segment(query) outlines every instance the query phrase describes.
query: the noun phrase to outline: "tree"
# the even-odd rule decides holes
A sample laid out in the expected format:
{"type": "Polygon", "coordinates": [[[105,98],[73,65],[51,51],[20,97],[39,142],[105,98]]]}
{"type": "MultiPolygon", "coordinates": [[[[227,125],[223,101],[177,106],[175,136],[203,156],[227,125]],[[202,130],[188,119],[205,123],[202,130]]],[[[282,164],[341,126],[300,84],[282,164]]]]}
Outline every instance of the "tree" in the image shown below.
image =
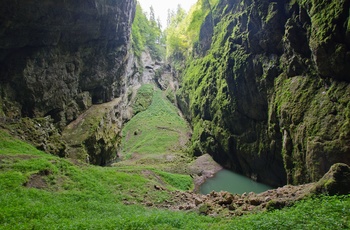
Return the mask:
{"type": "Polygon", "coordinates": [[[167,21],[167,26],[168,28],[171,24],[172,17],[174,16],[174,12],[169,9],[168,8],[167,21]]]}
{"type": "Polygon", "coordinates": [[[168,11],[168,17],[170,17],[171,15],[170,24],[166,31],[167,40],[166,38],[167,49],[167,57],[171,56],[178,59],[181,59],[185,54],[188,50],[188,40],[186,36],[186,33],[184,29],[181,25],[181,24],[186,17],[186,11],[182,8],[180,4],[179,4],[175,13],[172,11],[168,11]]]}
{"type": "Polygon", "coordinates": [[[155,17],[154,9],[152,5],[150,8],[150,15],[149,19],[150,18],[149,20],[152,24],[152,22],[156,22],[155,17]]]}
{"type": "Polygon", "coordinates": [[[153,7],[150,8],[151,12],[150,15],[150,19],[147,18],[146,13],[144,13],[139,3],[138,2],[136,9],[135,17],[134,22],[132,28],[132,45],[135,56],[139,58],[141,57],[141,53],[147,49],[149,49],[151,56],[156,59],[162,59],[164,55],[165,51],[163,46],[164,45],[160,43],[165,39],[162,39],[162,33],[160,25],[155,19],[153,7]]]}

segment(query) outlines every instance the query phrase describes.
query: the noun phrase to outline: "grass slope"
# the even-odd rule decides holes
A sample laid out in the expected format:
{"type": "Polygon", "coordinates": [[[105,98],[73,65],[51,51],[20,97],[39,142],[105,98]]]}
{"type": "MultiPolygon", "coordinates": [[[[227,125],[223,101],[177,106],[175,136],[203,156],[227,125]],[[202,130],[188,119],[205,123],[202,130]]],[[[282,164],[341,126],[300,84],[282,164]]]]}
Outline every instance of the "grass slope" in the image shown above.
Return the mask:
{"type": "MultiPolygon", "coordinates": [[[[139,204],[146,202],[159,203],[168,199],[170,195],[169,191],[177,189],[184,190],[188,189],[191,183],[191,177],[167,172],[152,168],[148,165],[137,165],[113,167],[102,167],[94,166],[59,158],[42,152],[23,142],[15,139],[0,129],[0,229],[131,229],[278,229],[345,229],[350,227],[350,196],[310,198],[290,208],[229,219],[204,216],[194,213],[147,208],[139,204]],[[165,190],[155,189],[155,185],[162,186],[165,190]]],[[[156,90],[150,111],[141,112],[137,116],[143,116],[146,121],[142,121],[141,117],[137,118],[139,123],[134,126],[140,129],[144,126],[153,126],[153,128],[141,130],[143,134],[158,135],[158,126],[185,132],[186,124],[175,116],[176,110],[163,100],[156,100],[163,98],[162,92],[156,90]],[[169,117],[169,121],[159,117],[161,113],[169,117]]],[[[137,151],[146,154],[159,154],[163,151],[177,151],[176,147],[169,149],[162,147],[144,148],[140,146],[137,151]]],[[[170,145],[175,144],[179,137],[179,132],[174,132],[175,142],[164,142],[170,145]]],[[[134,143],[139,143],[136,139],[134,143]]]]}
{"type": "Polygon", "coordinates": [[[208,227],[215,223],[219,220],[191,214],[152,209],[147,209],[139,205],[125,205],[124,203],[137,203],[147,199],[157,202],[161,202],[168,198],[169,194],[165,191],[153,189],[158,183],[159,177],[164,178],[164,182],[171,181],[164,185],[169,189],[182,189],[171,186],[182,183],[176,180],[177,176],[168,173],[153,171],[158,175],[157,180],[143,175],[144,169],[120,168],[105,168],[82,164],[78,166],[68,160],[59,158],[39,151],[27,144],[14,139],[0,129],[0,229],[165,229],[194,228],[208,227]]]}
{"type": "Polygon", "coordinates": [[[186,136],[189,131],[187,124],[178,114],[178,111],[172,103],[167,99],[162,91],[157,89],[154,92],[152,103],[146,110],[139,113],[124,126],[122,133],[123,137],[122,142],[122,147],[124,156],[129,156],[134,153],[143,154],[163,154],[169,152],[181,152],[186,142],[186,136]]]}

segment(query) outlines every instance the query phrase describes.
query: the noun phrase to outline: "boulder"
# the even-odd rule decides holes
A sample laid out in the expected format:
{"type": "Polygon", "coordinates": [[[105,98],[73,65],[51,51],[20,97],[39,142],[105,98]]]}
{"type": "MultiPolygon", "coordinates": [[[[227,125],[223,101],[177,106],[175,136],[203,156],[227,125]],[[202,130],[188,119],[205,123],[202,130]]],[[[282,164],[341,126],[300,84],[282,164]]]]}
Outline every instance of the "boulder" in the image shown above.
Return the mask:
{"type": "Polygon", "coordinates": [[[325,193],[329,195],[345,195],[350,194],[350,167],[347,165],[342,163],[338,163],[333,165],[330,169],[315,185],[313,189],[313,192],[318,193],[316,194],[325,193]]]}

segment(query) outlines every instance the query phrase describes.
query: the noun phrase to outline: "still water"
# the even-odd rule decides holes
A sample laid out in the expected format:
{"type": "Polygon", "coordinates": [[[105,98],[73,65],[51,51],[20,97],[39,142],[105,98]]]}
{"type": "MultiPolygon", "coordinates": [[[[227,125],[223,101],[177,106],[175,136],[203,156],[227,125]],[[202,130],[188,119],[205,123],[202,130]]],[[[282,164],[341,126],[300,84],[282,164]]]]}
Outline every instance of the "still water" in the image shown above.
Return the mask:
{"type": "Polygon", "coordinates": [[[240,194],[252,192],[259,193],[272,189],[270,186],[256,182],[246,177],[230,171],[224,169],[216,173],[214,177],[207,179],[206,182],[201,185],[200,190],[201,194],[208,194],[212,191],[216,191],[218,192],[223,191],[227,191],[234,194],[240,194]]]}

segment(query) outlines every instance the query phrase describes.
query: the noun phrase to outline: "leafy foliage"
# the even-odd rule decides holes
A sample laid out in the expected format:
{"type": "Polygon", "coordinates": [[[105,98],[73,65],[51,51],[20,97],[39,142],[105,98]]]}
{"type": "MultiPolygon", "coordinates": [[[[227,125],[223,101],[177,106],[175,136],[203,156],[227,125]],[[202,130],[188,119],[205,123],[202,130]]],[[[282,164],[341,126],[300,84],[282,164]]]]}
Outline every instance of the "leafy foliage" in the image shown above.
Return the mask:
{"type": "Polygon", "coordinates": [[[178,59],[182,58],[184,53],[186,52],[189,47],[188,39],[186,35],[183,31],[184,27],[182,23],[186,17],[186,13],[184,9],[179,5],[178,4],[178,8],[176,12],[177,13],[171,12],[168,19],[170,23],[166,31],[167,37],[166,43],[167,47],[167,57],[171,55],[177,57],[178,59]]]}
{"type": "Polygon", "coordinates": [[[166,31],[167,37],[167,56],[172,62],[176,62],[190,57],[192,53],[193,46],[199,39],[199,35],[201,27],[205,19],[211,11],[213,6],[217,4],[219,0],[199,0],[191,9],[187,15],[180,5],[175,13],[171,13],[169,21],[170,23],[166,31]]]}
{"type": "Polygon", "coordinates": [[[149,20],[146,15],[143,11],[139,3],[138,2],[136,10],[134,21],[132,27],[132,45],[134,53],[136,57],[140,58],[142,53],[145,49],[149,49],[151,54],[153,58],[158,59],[163,59],[165,51],[164,44],[164,36],[161,27],[160,22],[155,19],[154,12],[151,7],[151,14],[149,20]]]}

